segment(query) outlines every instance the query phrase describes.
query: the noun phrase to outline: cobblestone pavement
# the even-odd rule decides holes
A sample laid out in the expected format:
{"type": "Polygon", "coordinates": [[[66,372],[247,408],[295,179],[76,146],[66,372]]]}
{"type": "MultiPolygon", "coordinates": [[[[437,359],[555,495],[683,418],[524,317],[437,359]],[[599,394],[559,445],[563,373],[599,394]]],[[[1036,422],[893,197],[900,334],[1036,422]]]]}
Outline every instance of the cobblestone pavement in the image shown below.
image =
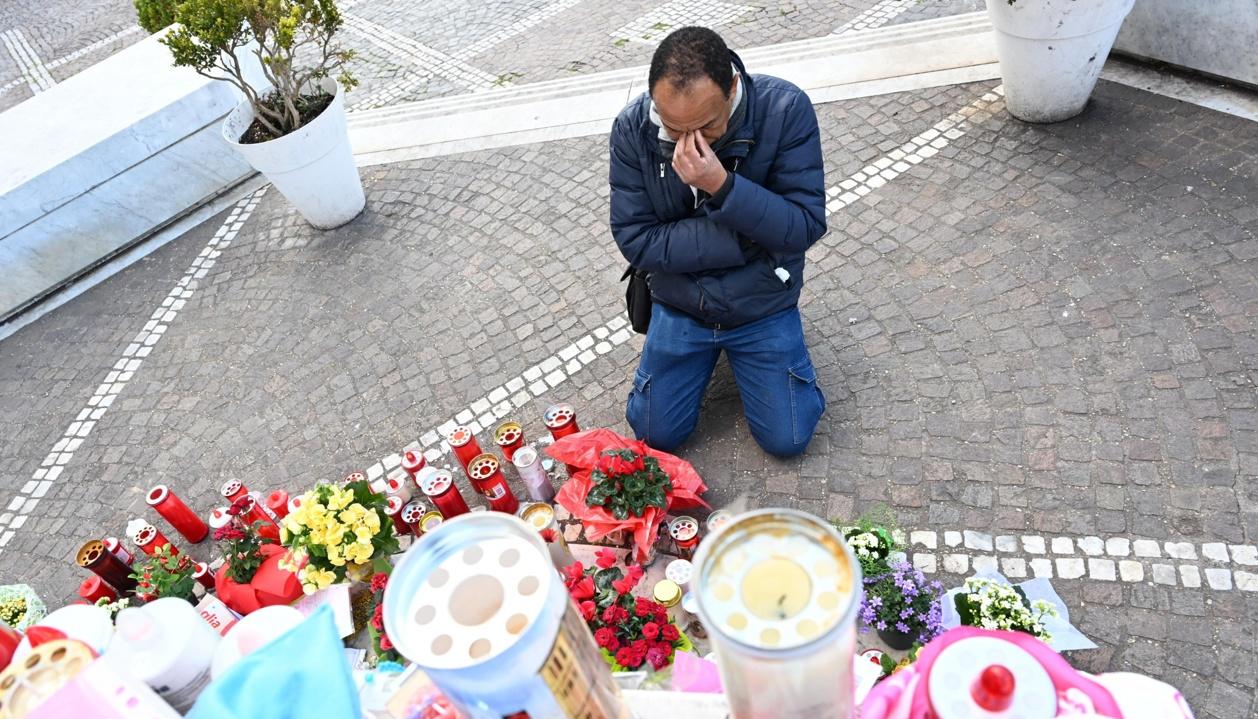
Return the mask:
{"type": "MultiPolygon", "coordinates": [[[[729,369],[720,364],[696,437],[681,451],[706,477],[714,506],[745,496],[752,506],[793,506],[829,517],[848,517],[887,502],[908,531],[914,561],[955,583],[971,569],[997,567],[1012,576],[1050,575],[1080,628],[1102,646],[1070,657],[1083,669],[1147,672],[1182,688],[1200,717],[1251,717],[1258,672],[1252,617],[1258,615],[1258,264],[1258,137],[1247,122],[1103,81],[1085,115],[1064,124],[1032,127],[1007,118],[989,82],[834,103],[818,107],[827,159],[831,232],[812,251],[801,311],[829,408],[808,454],[791,462],[768,458],[749,438],[729,369]]],[[[198,509],[214,506],[216,485],[233,476],[258,489],[298,489],[377,462],[457,416],[474,417],[509,393],[530,437],[541,436],[540,411],[553,401],[573,401],[584,425],[626,429],[622,406],[641,342],[618,325],[621,263],[606,229],[605,138],[595,137],[365,169],[369,205],[364,215],[335,233],[312,232],[270,191],[228,247],[207,248],[224,219],[208,223],[0,344],[0,488],[3,492],[0,582],[30,581],[54,602],[71,599],[80,574],[69,558],[83,537],[122,531],[148,485],[166,481],[198,509]],[[114,398],[84,439],[66,444],[67,425],[81,417],[89,396],[114,398]],[[122,389],[109,386],[132,344],[143,344],[147,357],[122,389]],[[73,452],[48,485],[31,475],[73,452]],[[168,321],[163,302],[177,285],[185,291],[168,321]]]]}
{"type": "MultiPolygon", "coordinates": [[[[343,42],[359,54],[350,66],[362,84],[350,97],[351,111],[364,109],[648,63],[655,44],[672,29],[687,24],[706,24],[717,28],[734,48],[753,47],[982,9],[982,0],[753,0],[722,2],[715,0],[637,0],[622,4],[601,0],[498,0],[474,4],[450,0],[416,3],[399,0],[351,0],[342,3],[348,20],[343,42]]],[[[16,104],[143,38],[130,2],[110,0],[54,5],[15,0],[0,15],[0,112],[16,104]]]]}
{"type": "Polygon", "coordinates": [[[137,27],[134,7],[129,0],[86,0],[70,2],[66,0],[7,0],[0,9],[0,111],[7,109],[117,51],[145,37],[145,33],[137,27]]]}

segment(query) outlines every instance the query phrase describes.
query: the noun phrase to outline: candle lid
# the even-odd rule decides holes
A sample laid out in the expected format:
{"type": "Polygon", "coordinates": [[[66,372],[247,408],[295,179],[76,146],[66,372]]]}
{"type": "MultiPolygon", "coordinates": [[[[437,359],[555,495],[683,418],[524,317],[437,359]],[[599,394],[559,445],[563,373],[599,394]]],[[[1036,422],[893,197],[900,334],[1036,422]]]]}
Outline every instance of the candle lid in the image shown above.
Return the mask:
{"type": "Polygon", "coordinates": [[[697,520],[688,516],[678,516],[668,523],[668,530],[671,537],[677,541],[689,541],[697,536],[699,526],[697,520]]]}
{"type": "Polygon", "coordinates": [[[420,520],[420,528],[422,532],[426,533],[435,529],[443,523],[444,517],[439,511],[433,510],[425,513],[420,520]]]}
{"type": "Polygon", "coordinates": [[[80,547],[76,554],[76,563],[80,566],[85,568],[90,566],[102,556],[110,552],[109,550],[101,540],[89,540],[80,547]]]}
{"type": "Polygon", "coordinates": [[[710,514],[706,521],[706,526],[709,532],[714,532],[721,527],[728,523],[733,517],[727,510],[719,509],[710,514]]]}
{"type": "Polygon", "coordinates": [[[402,455],[401,464],[402,468],[411,474],[413,474],[424,467],[427,462],[425,457],[421,452],[414,450],[406,450],[402,455]]]}
{"type": "Polygon", "coordinates": [[[242,483],[238,480],[233,479],[229,479],[222,484],[220,488],[220,494],[229,499],[239,492],[240,492],[243,487],[242,483]]]}
{"type": "Polygon", "coordinates": [[[169,488],[163,484],[159,484],[154,486],[146,496],[146,503],[151,506],[155,506],[165,500],[170,493],[169,488]]]}
{"type": "Polygon", "coordinates": [[[441,531],[425,536],[422,550],[407,552],[391,575],[383,611],[386,633],[404,656],[425,670],[454,670],[483,665],[524,642],[532,643],[537,635],[529,629],[546,611],[548,600],[554,597],[558,579],[542,539],[518,518],[499,512],[465,514],[441,526],[441,531]]]}
{"type": "Polygon", "coordinates": [[[453,484],[453,476],[450,471],[442,469],[430,469],[419,477],[420,486],[425,495],[430,496],[437,496],[448,490],[453,484]]]}
{"type": "Polygon", "coordinates": [[[391,516],[398,514],[403,509],[404,503],[401,497],[395,495],[387,497],[387,503],[385,509],[386,515],[391,516]]]}
{"type": "Polygon", "coordinates": [[[543,416],[544,423],[548,428],[553,429],[561,428],[570,422],[575,418],[575,411],[571,404],[559,404],[553,405],[546,410],[543,416]]]}
{"type": "Polygon", "coordinates": [[[657,582],[653,588],[653,597],[655,601],[667,607],[675,606],[681,600],[681,588],[677,583],[669,579],[665,579],[657,582]]]}
{"type": "Polygon", "coordinates": [[[760,650],[786,650],[823,639],[837,627],[852,622],[859,595],[859,574],[853,556],[834,527],[811,515],[790,509],[765,509],[741,514],[702,544],[694,562],[692,582],[696,588],[697,601],[706,627],[733,640],[760,650]]]}
{"type": "Polygon", "coordinates": [[[531,526],[539,530],[547,528],[553,520],[555,515],[554,510],[549,504],[539,502],[526,505],[520,513],[520,517],[531,526]]]}
{"type": "Polygon", "coordinates": [[[470,476],[474,479],[478,479],[482,480],[487,479],[496,473],[500,467],[500,463],[494,455],[487,453],[479,454],[469,462],[467,470],[470,476]]]}
{"type": "Polygon", "coordinates": [[[297,496],[289,498],[288,507],[289,513],[296,512],[302,506],[303,502],[302,496],[297,496]]]}
{"type": "Polygon", "coordinates": [[[389,492],[396,492],[405,487],[410,479],[410,475],[402,468],[397,468],[389,472],[386,479],[386,485],[389,492]]]}
{"type": "Polygon", "coordinates": [[[1050,675],[1033,655],[1012,642],[992,636],[976,636],[961,639],[945,646],[930,665],[925,681],[930,703],[939,719],[960,719],[977,716],[1028,717],[1054,717],[1057,710],[1057,694],[1050,675]],[[974,691],[982,686],[983,673],[993,666],[1003,667],[1014,679],[1014,690],[1007,700],[1007,708],[996,714],[982,708],[983,693],[974,691]]]}
{"type": "Polygon", "coordinates": [[[104,545],[108,551],[113,552],[120,546],[120,542],[117,538],[113,537],[107,537],[102,541],[104,545]]]}
{"type": "Polygon", "coordinates": [[[665,577],[681,586],[685,585],[690,581],[693,571],[693,566],[691,562],[685,559],[676,559],[667,565],[665,571],[665,577]]]}
{"type": "Polygon", "coordinates": [[[342,480],[342,484],[347,484],[352,482],[365,481],[368,479],[366,474],[361,471],[356,470],[348,473],[342,480]]]}
{"type": "Polygon", "coordinates": [[[494,438],[496,443],[500,446],[508,446],[522,438],[523,434],[522,427],[518,422],[512,421],[506,421],[497,426],[494,431],[494,438]]]}
{"type": "Polygon", "coordinates": [[[225,526],[231,522],[233,518],[228,512],[228,507],[220,507],[212,510],[209,516],[209,525],[214,529],[218,529],[225,526]]]}
{"type": "Polygon", "coordinates": [[[465,426],[458,426],[451,431],[447,440],[452,447],[462,447],[470,442],[474,435],[471,429],[465,426]]]}
{"type": "Polygon", "coordinates": [[[423,516],[427,511],[426,507],[421,503],[417,501],[413,501],[406,504],[403,508],[401,514],[402,520],[409,524],[412,524],[421,520],[423,516]]]}
{"type": "Polygon", "coordinates": [[[536,449],[530,446],[523,446],[515,451],[511,460],[514,465],[518,468],[524,468],[528,467],[536,462],[538,457],[538,453],[536,449]]]}
{"type": "Polygon", "coordinates": [[[125,533],[129,539],[133,540],[138,532],[145,527],[149,526],[148,522],[141,518],[137,518],[130,521],[127,525],[125,533]]]}
{"type": "Polygon", "coordinates": [[[157,529],[151,525],[146,525],[137,532],[134,538],[134,542],[139,546],[145,546],[152,542],[157,536],[157,529]]]}
{"type": "Polygon", "coordinates": [[[194,566],[194,577],[199,578],[209,573],[209,567],[207,563],[201,562],[197,562],[194,566]]]}

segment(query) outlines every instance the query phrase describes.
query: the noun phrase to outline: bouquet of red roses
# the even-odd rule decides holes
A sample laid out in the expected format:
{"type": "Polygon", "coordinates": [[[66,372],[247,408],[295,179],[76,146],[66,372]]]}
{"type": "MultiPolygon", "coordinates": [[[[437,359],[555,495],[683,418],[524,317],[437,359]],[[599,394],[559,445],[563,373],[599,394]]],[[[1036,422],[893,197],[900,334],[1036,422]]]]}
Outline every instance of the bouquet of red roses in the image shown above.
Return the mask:
{"type": "Polygon", "coordinates": [[[565,583],[594,636],[595,641],[614,671],[635,670],[647,663],[656,670],[669,666],[677,649],[686,650],[692,648],[688,640],[671,621],[664,606],[648,599],[631,595],[632,590],[645,574],[640,566],[630,566],[624,571],[614,566],[617,560],[611,549],[600,549],[597,554],[596,567],[585,568],[579,561],[562,569],[565,583]]]}
{"type": "Polygon", "coordinates": [[[639,561],[646,561],[667,511],[708,506],[699,496],[706,490],[706,485],[689,463],[670,454],[654,450],[642,442],[628,439],[601,427],[560,438],[547,451],[553,458],[578,469],[559,490],[555,500],[580,521],[593,541],[620,530],[628,530],[633,534],[639,561]]]}
{"type": "Polygon", "coordinates": [[[373,665],[385,661],[398,662],[400,656],[386,632],[383,621],[383,596],[390,576],[382,572],[374,574],[370,583],[374,608],[369,624],[369,632],[374,658],[373,665]]]}

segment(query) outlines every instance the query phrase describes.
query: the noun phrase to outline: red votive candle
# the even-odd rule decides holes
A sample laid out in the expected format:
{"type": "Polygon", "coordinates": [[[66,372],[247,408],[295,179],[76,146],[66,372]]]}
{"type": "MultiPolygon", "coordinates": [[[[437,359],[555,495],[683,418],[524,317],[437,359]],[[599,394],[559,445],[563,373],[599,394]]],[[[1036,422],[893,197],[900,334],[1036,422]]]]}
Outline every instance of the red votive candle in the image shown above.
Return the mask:
{"type": "Polygon", "coordinates": [[[418,480],[422,491],[432,502],[441,513],[446,520],[470,511],[466,502],[455,482],[452,473],[447,470],[439,469],[428,469],[418,480]]]}
{"type": "Polygon", "coordinates": [[[154,509],[189,542],[198,543],[204,540],[209,532],[208,526],[178,497],[171,491],[167,485],[160,484],[153,487],[146,497],[146,503],[154,509]]]}
{"type": "Polygon", "coordinates": [[[447,440],[461,465],[466,471],[469,463],[475,458],[483,453],[471,429],[465,426],[460,426],[452,430],[447,440]]]}
{"type": "Polygon", "coordinates": [[[287,516],[289,509],[289,497],[288,493],[282,490],[276,490],[266,497],[265,505],[277,519],[282,519],[287,516]]]}
{"type": "Polygon", "coordinates": [[[89,603],[94,605],[100,598],[105,598],[112,602],[117,600],[118,596],[116,591],[98,575],[95,574],[81,581],[78,592],[80,597],[89,603]]]}

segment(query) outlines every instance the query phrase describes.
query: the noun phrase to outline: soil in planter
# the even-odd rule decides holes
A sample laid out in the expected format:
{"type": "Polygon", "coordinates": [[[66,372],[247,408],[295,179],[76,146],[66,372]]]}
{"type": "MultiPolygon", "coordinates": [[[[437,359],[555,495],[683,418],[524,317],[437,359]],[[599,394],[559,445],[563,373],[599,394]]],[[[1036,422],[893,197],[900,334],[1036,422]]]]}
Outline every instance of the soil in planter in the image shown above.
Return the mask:
{"type": "MultiPolygon", "coordinates": [[[[297,102],[297,109],[301,117],[301,126],[308,124],[321,114],[331,103],[335,97],[331,94],[324,94],[316,95],[302,95],[297,102]]],[[[277,135],[268,130],[256,117],[249,127],[242,135],[238,141],[242,144],[255,144],[277,139],[283,135],[277,135]]],[[[274,93],[262,99],[262,103],[268,108],[280,111],[283,106],[282,100],[274,93]]]]}

